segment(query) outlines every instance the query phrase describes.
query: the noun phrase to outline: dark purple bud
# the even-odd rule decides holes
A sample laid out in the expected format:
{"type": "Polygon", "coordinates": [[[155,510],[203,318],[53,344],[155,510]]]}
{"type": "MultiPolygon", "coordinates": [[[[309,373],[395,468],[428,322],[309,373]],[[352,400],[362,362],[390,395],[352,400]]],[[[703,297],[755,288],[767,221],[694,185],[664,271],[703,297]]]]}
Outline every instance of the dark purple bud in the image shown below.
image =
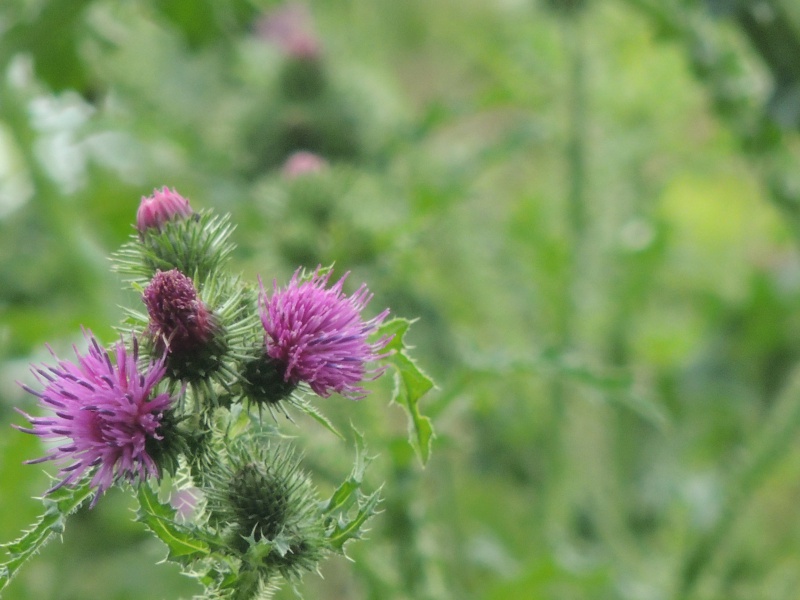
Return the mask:
{"type": "Polygon", "coordinates": [[[190,352],[205,345],[213,333],[213,326],[210,312],[199,298],[192,280],[176,269],[164,272],[157,271],[151,282],[144,290],[143,300],[147,307],[150,319],[149,332],[156,342],[156,348],[167,349],[170,354],[190,352]]]}

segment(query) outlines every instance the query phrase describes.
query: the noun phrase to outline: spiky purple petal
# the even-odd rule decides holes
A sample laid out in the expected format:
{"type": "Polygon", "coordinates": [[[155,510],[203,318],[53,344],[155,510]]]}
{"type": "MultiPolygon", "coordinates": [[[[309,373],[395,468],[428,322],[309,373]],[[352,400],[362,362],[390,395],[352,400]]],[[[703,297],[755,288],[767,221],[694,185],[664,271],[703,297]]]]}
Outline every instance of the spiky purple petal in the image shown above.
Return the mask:
{"type": "Polygon", "coordinates": [[[318,269],[310,279],[301,281],[299,268],[287,286],[281,289],[274,282],[272,296],[268,297],[262,283],[260,315],[266,334],[266,352],[283,370],[284,380],[296,384],[304,381],[320,396],[326,397],[335,392],[352,399],[362,398],[368,391],[359,385],[363,380],[379,376],[385,368],[369,369],[369,364],[384,356],[381,352],[390,340],[387,336],[371,344],[368,339],[388,314],[388,309],[371,319],[363,322],[361,313],[373,296],[364,284],[350,297],[341,291],[348,272],[330,288],[326,288],[331,273],[320,274],[318,269]]]}
{"type": "Polygon", "coordinates": [[[19,430],[55,443],[45,456],[28,462],[32,464],[52,460],[61,466],[62,480],[49,491],[74,484],[93,470],[91,485],[97,489],[96,499],[117,480],[134,480],[160,476],[158,467],[146,449],[147,441],[162,439],[158,430],[164,413],[174,401],[167,393],[154,395],[154,389],[164,375],[164,358],[154,361],[141,371],[138,362],[138,346],[134,340],[133,351],[129,353],[121,341],[114,346],[116,362],[112,364],[109,352],[101,348],[90,332],[85,331],[88,347],[87,354],[81,355],[76,348],[77,363],[61,360],[50,350],[58,365],[45,370],[32,368],[33,375],[45,387],[40,393],[24,385],[23,389],[38,397],[43,408],[50,410],[56,409],[53,416],[35,417],[18,410],[31,424],[30,428],[14,426],[19,430]]]}

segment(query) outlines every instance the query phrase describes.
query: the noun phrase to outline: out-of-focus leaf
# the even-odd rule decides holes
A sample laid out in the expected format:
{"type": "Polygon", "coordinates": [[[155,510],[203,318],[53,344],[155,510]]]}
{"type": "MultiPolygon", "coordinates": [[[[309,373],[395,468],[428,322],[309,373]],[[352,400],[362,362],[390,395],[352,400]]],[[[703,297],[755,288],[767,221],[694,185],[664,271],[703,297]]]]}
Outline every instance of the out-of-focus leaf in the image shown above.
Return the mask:
{"type": "Polygon", "coordinates": [[[85,67],[79,57],[77,50],[80,45],[77,39],[85,8],[92,0],[74,0],[70,2],[50,2],[40,3],[41,9],[35,19],[16,21],[0,38],[0,67],[4,66],[4,61],[21,52],[27,52],[33,56],[36,74],[54,90],[75,89],[83,92],[87,92],[88,78],[85,67]]]}
{"type": "Polygon", "coordinates": [[[203,45],[217,43],[229,39],[227,35],[238,29],[243,29],[252,19],[255,13],[253,3],[242,0],[233,0],[223,3],[206,0],[198,2],[188,2],[184,0],[162,0],[154,7],[182,31],[190,45],[195,48],[203,45]]]}

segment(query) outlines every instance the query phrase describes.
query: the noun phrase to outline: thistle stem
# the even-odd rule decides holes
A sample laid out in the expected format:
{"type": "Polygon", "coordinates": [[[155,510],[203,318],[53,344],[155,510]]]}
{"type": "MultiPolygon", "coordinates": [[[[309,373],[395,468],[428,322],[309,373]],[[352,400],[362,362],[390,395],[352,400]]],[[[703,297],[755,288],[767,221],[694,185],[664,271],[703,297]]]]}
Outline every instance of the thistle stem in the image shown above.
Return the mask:
{"type": "Polygon", "coordinates": [[[800,368],[796,368],[766,421],[754,438],[745,462],[734,476],[720,516],[713,527],[695,541],[693,546],[686,555],[680,570],[678,588],[675,597],[680,599],[689,598],[701,577],[725,543],[736,524],[737,518],[772,469],[785,454],[785,450],[800,429],[800,368]]]}

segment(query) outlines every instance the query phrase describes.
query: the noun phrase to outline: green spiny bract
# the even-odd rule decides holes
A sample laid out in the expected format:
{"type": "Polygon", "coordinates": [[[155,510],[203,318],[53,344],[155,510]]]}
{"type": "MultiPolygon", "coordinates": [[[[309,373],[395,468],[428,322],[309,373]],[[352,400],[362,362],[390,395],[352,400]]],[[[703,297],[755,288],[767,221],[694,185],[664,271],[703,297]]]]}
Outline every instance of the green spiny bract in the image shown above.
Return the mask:
{"type": "Polygon", "coordinates": [[[179,467],[181,455],[185,455],[189,449],[191,434],[185,431],[182,425],[181,418],[177,415],[175,410],[170,410],[163,413],[161,418],[158,439],[147,439],[145,443],[145,449],[159,467],[162,477],[165,472],[174,475],[179,467]]]}
{"type": "Polygon", "coordinates": [[[268,356],[262,342],[261,347],[255,351],[253,356],[246,360],[242,366],[242,376],[241,381],[242,389],[250,405],[254,405],[259,407],[266,406],[270,411],[282,401],[287,400],[296,389],[297,385],[284,379],[283,372],[272,358],[268,356]]]}
{"type": "Polygon", "coordinates": [[[228,240],[235,226],[230,224],[230,216],[226,214],[221,216],[215,215],[210,211],[201,211],[186,218],[166,222],[160,229],[150,228],[141,233],[132,235],[130,240],[117,252],[113,255],[113,269],[125,276],[130,283],[143,285],[150,280],[157,270],[166,271],[176,269],[198,281],[203,281],[218,271],[225,263],[234,249],[234,244],[228,240]]]}

